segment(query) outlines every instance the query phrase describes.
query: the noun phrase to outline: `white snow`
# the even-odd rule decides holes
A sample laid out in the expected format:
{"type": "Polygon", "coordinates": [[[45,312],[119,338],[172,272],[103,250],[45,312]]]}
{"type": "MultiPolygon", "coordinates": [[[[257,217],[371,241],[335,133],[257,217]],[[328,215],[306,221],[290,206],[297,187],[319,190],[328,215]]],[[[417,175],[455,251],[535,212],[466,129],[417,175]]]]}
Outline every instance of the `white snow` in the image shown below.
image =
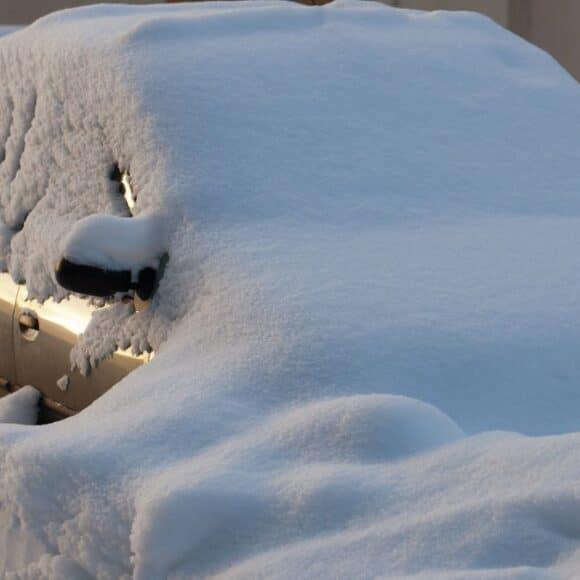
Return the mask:
{"type": "Polygon", "coordinates": [[[38,405],[40,397],[40,393],[31,386],[24,386],[16,391],[0,399],[0,423],[10,423],[26,425],[33,425],[37,422],[38,405]]]}
{"type": "Polygon", "coordinates": [[[78,221],[66,238],[64,244],[63,257],[77,264],[92,266],[113,270],[128,270],[135,273],[146,267],[158,268],[161,257],[166,250],[166,235],[164,231],[164,218],[157,212],[145,212],[136,217],[121,217],[99,214],[89,216],[78,221]]]}
{"type": "Polygon", "coordinates": [[[5,271],[7,267],[6,257],[9,253],[10,243],[14,233],[0,218],[0,270],[5,271]]]}
{"type": "Polygon", "coordinates": [[[56,382],[56,383],[58,387],[61,391],[66,392],[68,389],[70,381],[70,379],[68,375],[63,375],[63,376],[59,378],[56,382]]]}
{"type": "MultiPolygon", "coordinates": [[[[100,309],[71,357],[77,367],[98,360],[117,346],[156,350],[156,356],[79,415],[46,427],[0,425],[0,557],[6,578],[271,578],[574,578],[580,568],[580,413],[580,256],[579,85],[548,56],[477,14],[408,12],[369,2],[339,1],[318,9],[292,3],[263,1],[146,6],[101,5],[59,12],[0,40],[0,214],[11,235],[5,262],[34,298],[63,297],[52,270],[65,248],[111,250],[111,264],[127,247],[121,222],[134,229],[162,211],[169,263],[150,308],[137,313],[126,304],[100,309]],[[114,166],[129,174],[137,200],[132,217],[110,174],[114,166]],[[67,244],[77,234],[92,243],[67,244]],[[93,214],[110,214],[111,228],[93,214]]],[[[116,264],[146,263],[129,252],[116,264]]],[[[159,241],[154,228],[143,251],[159,241]]]]}
{"type": "Polygon", "coordinates": [[[3,36],[11,33],[16,31],[20,28],[22,28],[20,26],[10,25],[0,25],[0,36],[3,36]]]}

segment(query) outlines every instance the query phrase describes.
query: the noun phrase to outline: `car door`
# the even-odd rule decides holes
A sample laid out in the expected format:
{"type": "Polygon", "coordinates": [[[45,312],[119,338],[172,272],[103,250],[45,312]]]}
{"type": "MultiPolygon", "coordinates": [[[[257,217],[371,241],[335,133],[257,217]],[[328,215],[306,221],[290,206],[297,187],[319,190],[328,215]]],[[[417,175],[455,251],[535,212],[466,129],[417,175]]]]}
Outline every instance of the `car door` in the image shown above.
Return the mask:
{"type": "Polygon", "coordinates": [[[0,273],[0,396],[9,393],[8,387],[16,382],[15,361],[13,339],[13,319],[16,301],[19,290],[19,286],[13,282],[9,274],[5,273],[0,273]]]}
{"type": "Polygon", "coordinates": [[[69,355],[72,348],[89,323],[94,307],[89,304],[87,300],[73,296],[58,303],[50,299],[41,304],[35,301],[25,301],[26,290],[22,289],[17,296],[13,327],[16,379],[19,385],[32,385],[43,393],[45,405],[64,415],[69,415],[83,409],[126,375],[147,360],[147,355],[136,357],[125,351],[117,351],[112,358],[104,360],[86,378],[77,370],[71,373],[69,355]]]}

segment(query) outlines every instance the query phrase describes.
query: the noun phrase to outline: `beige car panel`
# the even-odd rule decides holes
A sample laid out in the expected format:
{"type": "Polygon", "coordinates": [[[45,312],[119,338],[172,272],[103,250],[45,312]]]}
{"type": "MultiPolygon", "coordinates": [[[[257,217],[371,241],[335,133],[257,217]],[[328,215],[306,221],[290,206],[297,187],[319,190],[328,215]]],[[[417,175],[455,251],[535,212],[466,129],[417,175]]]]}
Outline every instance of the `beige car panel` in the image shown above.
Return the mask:
{"type": "Polygon", "coordinates": [[[23,300],[27,292],[23,289],[18,293],[14,318],[13,331],[16,371],[16,380],[19,385],[32,385],[42,392],[45,397],[51,401],[59,403],[74,412],[81,410],[101,395],[130,372],[148,360],[146,355],[136,357],[125,351],[117,351],[113,357],[102,361],[97,368],[92,370],[88,377],[82,376],[78,370],[71,372],[69,356],[71,349],[87,326],[94,308],[85,300],[73,296],[58,303],[51,299],[41,304],[35,301],[23,300]]]}

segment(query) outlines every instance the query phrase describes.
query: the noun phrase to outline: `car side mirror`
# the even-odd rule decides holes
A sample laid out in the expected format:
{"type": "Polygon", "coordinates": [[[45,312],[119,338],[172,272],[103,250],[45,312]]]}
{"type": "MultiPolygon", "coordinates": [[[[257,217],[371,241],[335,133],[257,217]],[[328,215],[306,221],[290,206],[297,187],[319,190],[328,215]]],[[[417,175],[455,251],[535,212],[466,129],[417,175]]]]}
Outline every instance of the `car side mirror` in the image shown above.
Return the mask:
{"type": "Polygon", "coordinates": [[[57,265],[55,273],[56,280],[60,286],[76,293],[99,297],[108,297],[133,290],[142,301],[147,301],[153,294],[167,262],[165,215],[159,211],[149,211],[134,217],[121,217],[99,214],[90,215],[78,221],[73,227],[64,241],[60,260],[57,265]]]}
{"type": "Polygon", "coordinates": [[[83,264],[77,264],[62,257],[56,268],[55,276],[59,285],[68,290],[81,294],[99,297],[108,297],[118,293],[124,293],[134,290],[139,298],[144,301],[149,300],[153,294],[157,280],[157,271],[149,267],[144,268],[138,272],[137,281],[133,281],[131,270],[111,270],[83,264]]]}

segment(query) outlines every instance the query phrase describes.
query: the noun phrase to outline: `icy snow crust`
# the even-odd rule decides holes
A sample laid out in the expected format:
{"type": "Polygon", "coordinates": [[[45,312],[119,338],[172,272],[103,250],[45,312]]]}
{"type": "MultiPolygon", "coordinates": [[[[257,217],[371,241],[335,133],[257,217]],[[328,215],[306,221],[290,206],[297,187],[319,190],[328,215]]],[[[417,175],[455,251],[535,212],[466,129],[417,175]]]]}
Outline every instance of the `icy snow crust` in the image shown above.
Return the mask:
{"type": "Polygon", "coordinates": [[[97,213],[128,215],[109,174],[114,163],[131,173],[139,214],[163,209],[167,216],[170,261],[151,309],[141,313],[102,310],[79,351],[86,358],[132,339],[137,349],[152,345],[158,355],[75,418],[42,428],[0,424],[0,557],[6,578],[366,578],[573,578],[580,567],[580,363],[580,176],[579,168],[580,89],[549,56],[476,15],[405,12],[370,3],[340,2],[319,9],[277,2],[134,7],[96,6],[57,13],[0,40],[0,187],[4,260],[33,297],[63,296],[52,275],[67,235],[82,218],[97,213]]]}

